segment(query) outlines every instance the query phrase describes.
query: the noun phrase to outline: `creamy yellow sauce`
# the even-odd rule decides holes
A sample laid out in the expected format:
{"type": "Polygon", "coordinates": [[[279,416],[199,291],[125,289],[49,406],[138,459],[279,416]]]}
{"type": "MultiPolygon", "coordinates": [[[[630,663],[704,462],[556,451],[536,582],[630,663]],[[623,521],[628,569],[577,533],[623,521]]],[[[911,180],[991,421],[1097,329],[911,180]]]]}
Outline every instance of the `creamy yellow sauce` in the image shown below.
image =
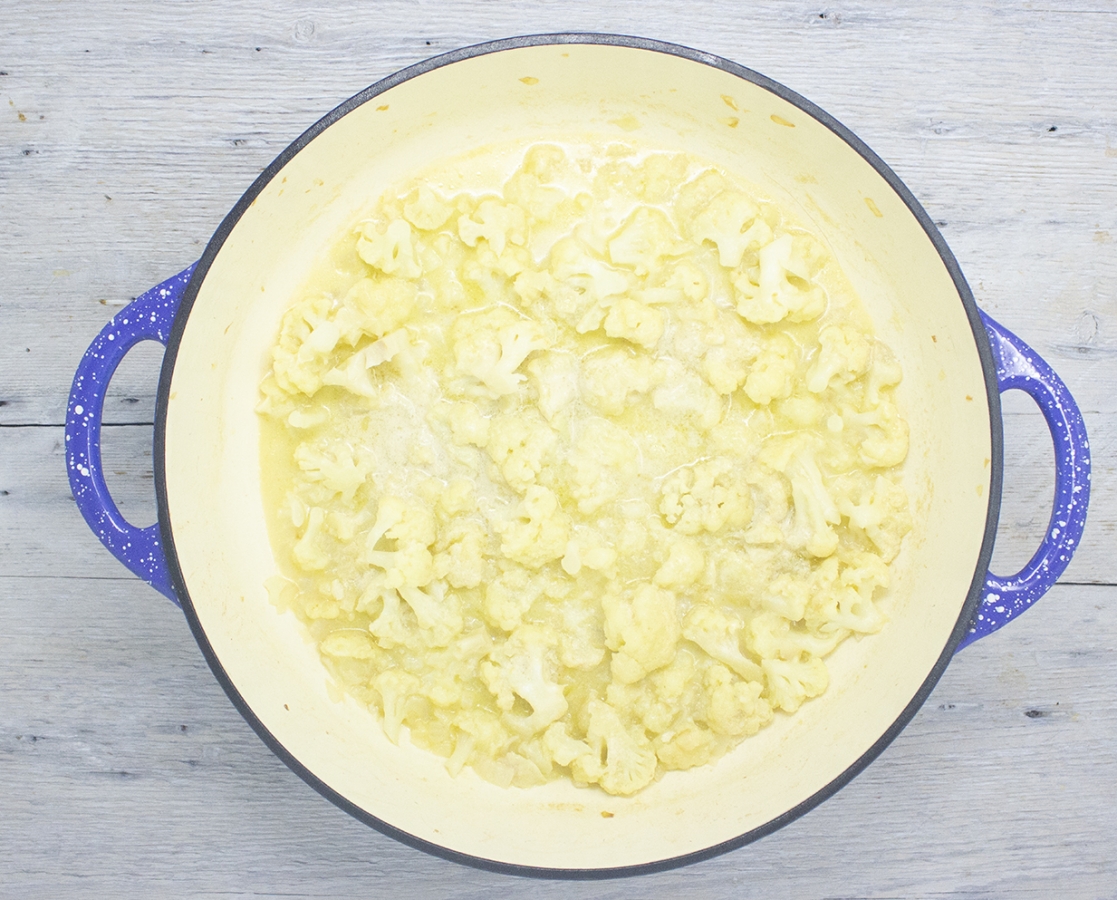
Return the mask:
{"type": "Polygon", "coordinates": [[[497,784],[525,787],[562,776],[624,796],[637,792],[667,771],[708,764],[774,719],[827,690],[826,656],[844,639],[883,628],[879,602],[910,519],[896,470],[907,454],[907,428],[892,398],[901,373],[822,241],[742,181],[684,154],[575,142],[527,147],[504,183],[470,179],[454,164],[390,191],[336,248],[285,316],[262,391],[262,457],[275,554],[288,577],[268,584],[276,603],[302,618],[335,680],[382,718],[386,732],[444,756],[453,774],[467,766],[497,784]]]}

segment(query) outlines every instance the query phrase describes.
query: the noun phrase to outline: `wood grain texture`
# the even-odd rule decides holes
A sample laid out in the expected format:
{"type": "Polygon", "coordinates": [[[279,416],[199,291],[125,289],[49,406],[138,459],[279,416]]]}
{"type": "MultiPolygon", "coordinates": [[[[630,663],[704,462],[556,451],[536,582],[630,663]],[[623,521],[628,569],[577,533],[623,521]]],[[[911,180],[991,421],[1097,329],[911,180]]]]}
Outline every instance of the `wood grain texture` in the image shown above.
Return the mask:
{"type": "MultiPolygon", "coordinates": [[[[309,5],[291,0],[70,4],[0,0],[0,538],[0,897],[490,897],[518,897],[1117,898],[1117,554],[1117,136],[1117,2],[759,2],[636,0],[500,3],[489,0],[390,0],[309,5]],[[587,885],[531,881],[475,871],[413,851],[348,818],[304,785],[251,733],[211,676],[180,614],[104,552],[74,509],[62,465],[62,422],[72,370],[91,339],[115,309],[196,259],[226,212],[281,149],[332,107],[382,76],[439,52],[507,35],[563,30],[637,33],[718,53],[783,82],[839,118],[893,167],[938,222],[983,307],[1035,347],[1065,379],[1083,408],[1092,439],[1095,495],[1083,545],[1060,586],[1016,624],[960,654],[909,728],[861,776],[809,815],[750,847],[677,872],[587,885]]],[[[159,352],[152,346],[131,355],[113,383],[106,412],[106,462],[117,501],[137,522],[153,520],[150,425],[159,352]]],[[[1006,399],[1006,492],[994,568],[1005,572],[1027,559],[1051,507],[1051,446],[1029,401],[1006,399]]]]}

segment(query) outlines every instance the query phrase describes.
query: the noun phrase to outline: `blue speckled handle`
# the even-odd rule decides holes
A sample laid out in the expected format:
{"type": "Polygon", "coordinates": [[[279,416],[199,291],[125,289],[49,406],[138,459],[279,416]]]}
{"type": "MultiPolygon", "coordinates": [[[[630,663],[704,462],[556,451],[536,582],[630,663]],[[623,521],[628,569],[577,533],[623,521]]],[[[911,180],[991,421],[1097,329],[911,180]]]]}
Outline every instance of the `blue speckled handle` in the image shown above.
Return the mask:
{"type": "Polygon", "coordinates": [[[998,386],[1002,392],[1015,389],[1023,390],[1034,399],[1046,419],[1055,447],[1055,499],[1045,538],[1029,562],[1016,574],[1007,579],[988,572],[983,599],[958,650],[998,629],[1027,609],[1053,585],[1066,568],[1080,541],[1086,518],[1090,489],[1090,458],[1088,437],[1079,408],[1064,383],[1036,352],[1012,333],[982,313],[997,369],[998,386]]]}
{"type": "Polygon", "coordinates": [[[149,290],[118,313],[103,329],[87,350],[75,374],[68,405],[65,440],[68,472],[73,496],[87,523],[109,551],[129,569],[175,603],[181,605],[172,588],[158,524],[139,529],[126,521],[112,499],[103,476],[100,442],[103,407],[106,389],[119,364],[132,347],[143,340],[155,340],[166,345],[179,304],[194,269],[194,265],[149,290]]]}

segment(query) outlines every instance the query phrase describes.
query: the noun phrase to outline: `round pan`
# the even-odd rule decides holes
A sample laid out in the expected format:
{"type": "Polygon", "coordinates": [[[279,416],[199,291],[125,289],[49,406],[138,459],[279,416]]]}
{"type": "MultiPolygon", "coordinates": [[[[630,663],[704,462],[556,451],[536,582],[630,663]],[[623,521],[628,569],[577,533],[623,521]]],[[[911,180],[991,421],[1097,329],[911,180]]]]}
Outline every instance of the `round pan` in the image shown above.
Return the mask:
{"type": "Polygon", "coordinates": [[[1032,602],[1064,568],[1080,533],[1088,495],[1088,455],[1078,410],[1053,372],[1015,338],[981,315],[948,247],[916,200],[885,164],[842,125],[785,87],[733,63],[688,49],[635,38],[597,35],[546,35],[500,41],[441,56],[391,76],[338,107],[286,149],[238,202],[193,268],[141,298],[106,327],[75,378],[68,425],[70,475],[81,508],[107,545],[144,578],[180,601],[203,652],[227,693],[262,739],[306,781],[346,811],[406,843],[470,864],[518,873],[571,877],[614,876],[668,868],[739,847],[801,815],[845,784],[888,744],[921,706],[959,644],[992,630],[1032,602]],[[467,771],[451,779],[438,757],[388,741],[373,715],[332,686],[300,623],[272,607],[262,584],[277,572],[262,506],[256,401],[279,320],[322,255],[387,186],[469,147],[587,136],[683,150],[744,176],[824,237],[905,371],[897,399],[911,429],[911,447],[903,476],[916,524],[893,568],[894,585],[884,603],[890,622],[879,636],[845,643],[827,660],[833,682],[825,695],[777,721],[714,765],[668,775],[630,799],[555,782],[533,789],[499,789],[467,771]],[[1063,523],[1023,572],[1005,581],[988,575],[1001,488],[1000,389],[1021,386],[1038,398],[1056,437],[1061,498],[1052,520],[1063,523]],[[146,337],[169,342],[159,388],[155,459],[160,528],[140,532],[120,518],[99,476],[99,395],[127,346],[146,337]]]}

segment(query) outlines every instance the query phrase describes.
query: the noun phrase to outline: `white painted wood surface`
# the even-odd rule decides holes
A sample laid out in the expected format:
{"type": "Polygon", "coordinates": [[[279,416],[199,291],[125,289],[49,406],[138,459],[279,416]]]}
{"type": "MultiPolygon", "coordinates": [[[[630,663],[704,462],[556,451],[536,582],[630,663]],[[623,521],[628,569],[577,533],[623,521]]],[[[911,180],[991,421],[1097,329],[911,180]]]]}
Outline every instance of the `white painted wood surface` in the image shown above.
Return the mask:
{"type": "MultiPolygon", "coordinates": [[[[488,897],[520,897],[1117,898],[1117,477],[1117,1],[1060,2],[719,2],[715,0],[509,3],[443,0],[315,5],[269,0],[153,4],[0,2],[0,612],[0,897],[488,897]],[[241,720],[208,670],[180,613],[116,564],[86,529],[69,496],[61,454],[65,397],[80,354],[115,308],[195,259],[225,212],[277,152],[326,111],[376,79],[437,52],[512,34],[562,30],[625,32],[689,44],[750,66],[802,93],[851,127],[899,173],[942,228],[983,307],[1037,348],[1063,376],[1084,409],[1094,453],[1094,498],[1083,546],[1059,586],[1021,621],[959,655],[918,717],[865,773],[809,815],[752,846],[672,873],[593,884],[539,882],[476,871],[413,851],[357,823],[318,796],[280,763],[241,720]]],[[[1028,557],[1051,509],[1050,443],[1029,401],[1006,401],[1006,493],[995,563],[1005,572],[1028,557]]],[[[153,520],[150,431],[158,353],[131,356],[111,390],[105,455],[120,505],[138,520],[153,520]]]]}

